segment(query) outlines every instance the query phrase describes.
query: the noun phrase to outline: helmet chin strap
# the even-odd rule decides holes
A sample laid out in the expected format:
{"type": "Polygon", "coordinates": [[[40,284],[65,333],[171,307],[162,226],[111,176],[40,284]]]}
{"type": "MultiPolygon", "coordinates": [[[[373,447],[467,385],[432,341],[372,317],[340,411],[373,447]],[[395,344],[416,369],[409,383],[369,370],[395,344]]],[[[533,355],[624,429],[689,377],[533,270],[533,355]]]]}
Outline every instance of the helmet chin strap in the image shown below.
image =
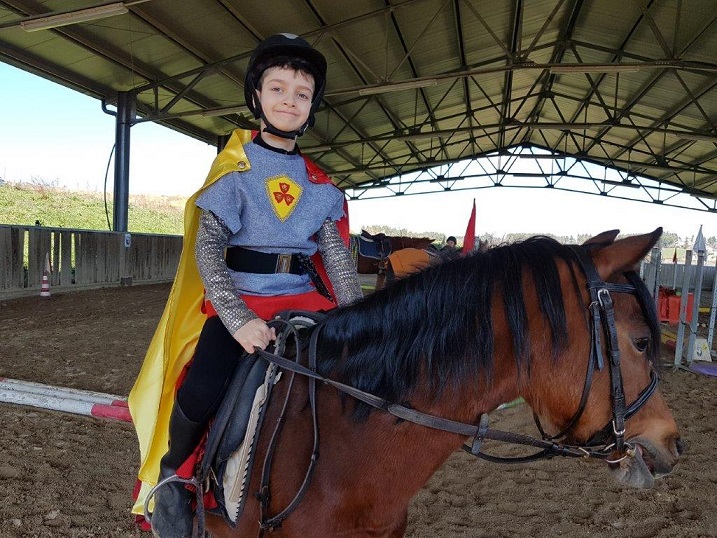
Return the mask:
{"type": "Polygon", "coordinates": [[[293,140],[297,137],[303,135],[308,127],[309,122],[307,121],[300,129],[292,131],[283,131],[278,129],[271,124],[268,120],[262,110],[261,114],[261,118],[265,126],[262,130],[262,132],[266,132],[272,135],[287,139],[293,140]]]}

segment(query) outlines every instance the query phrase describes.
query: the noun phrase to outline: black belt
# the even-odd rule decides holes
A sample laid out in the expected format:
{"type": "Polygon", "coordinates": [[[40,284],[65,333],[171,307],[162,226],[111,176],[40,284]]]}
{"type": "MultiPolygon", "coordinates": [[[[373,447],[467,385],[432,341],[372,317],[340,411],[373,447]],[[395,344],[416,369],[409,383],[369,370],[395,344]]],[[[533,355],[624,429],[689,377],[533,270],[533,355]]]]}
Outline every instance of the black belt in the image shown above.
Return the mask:
{"type": "Polygon", "coordinates": [[[273,254],[265,253],[241,247],[228,247],[225,258],[228,266],[231,270],[242,272],[263,274],[282,273],[287,273],[299,275],[304,274],[304,269],[298,254],[273,254]]]}

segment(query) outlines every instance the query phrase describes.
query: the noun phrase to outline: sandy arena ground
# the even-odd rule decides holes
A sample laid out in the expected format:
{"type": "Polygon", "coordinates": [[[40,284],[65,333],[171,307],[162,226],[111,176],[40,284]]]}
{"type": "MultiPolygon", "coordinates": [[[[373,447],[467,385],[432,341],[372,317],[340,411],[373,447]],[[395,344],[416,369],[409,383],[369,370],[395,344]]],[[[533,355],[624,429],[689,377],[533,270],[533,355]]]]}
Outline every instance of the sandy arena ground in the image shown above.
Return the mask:
{"type": "MultiPolygon", "coordinates": [[[[717,420],[717,378],[666,369],[661,386],[681,428],[688,449],[675,471],[650,490],[628,490],[615,483],[601,463],[562,459],[512,466],[489,464],[458,452],[449,459],[411,504],[407,536],[417,538],[566,536],[571,537],[717,537],[717,467],[714,454],[717,420]]],[[[127,423],[0,403],[0,537],[141,537],[130,516],[130,498],[139,456],[133,427],[127,423]]],[[[168,284],[57,294],[48,299],[33,297],[0,302],[0,376],[127,396],[168,295],[168,284]]],[[[524,405],[496,413],[491,426],[516,432],[532,423],[524,405]]]]}

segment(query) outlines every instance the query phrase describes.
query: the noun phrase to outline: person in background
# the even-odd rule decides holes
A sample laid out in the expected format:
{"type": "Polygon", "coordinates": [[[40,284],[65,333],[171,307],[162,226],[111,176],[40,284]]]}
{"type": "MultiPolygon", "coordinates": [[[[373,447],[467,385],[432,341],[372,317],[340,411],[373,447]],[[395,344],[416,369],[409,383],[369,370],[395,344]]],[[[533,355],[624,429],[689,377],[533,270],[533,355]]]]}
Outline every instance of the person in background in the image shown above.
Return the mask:
{"type": "MultiPolygon", "coordinates": [[[[185,270],[198,274],[205,290],[204,300],[190,305],[192,309],[199,305],[206,315],[197,341],[186,336],[177,360],[166,348],[167,329],[158,330],[130,399],[133,418],[137,420],[143,459],[140,477],[143,484],[134,509],[148,493],[146,485],[173,477],[201,440],[208,422],[218,409],[235,368],[243,354],[266,348],[277,336],[266,322],[280,310],[295,309],[318,311],[352,303],[363,296],[348,246],[347,206],[344,195],[317,166],[301,154],[295,141],[314,123],[314,114],[324,93],[326,78],[326,59],[306,41],[292,34],[277,34],[260,43],[249,60],[245,83],[246,104],[260,121],[260,132],[251,140],[240,141],[241,134],[236,130],[226,147],[217,157],[203,189],[188,202],[186,222],[197,229],[194,234],[185,233],[185,250],[193,248],[195,256],[182,262],[166,309],[175,311],[183,305],[185,270]],[[166,434],[148,426],[142,394],[148,383],[142,377],[148,361],[155,365],[168,360],[169,367],[162,370],[164,387],[159,403],[159,415],[168,419],[166,434]],[[179,362],[191,362],[174,397],[174,384],[180,376],[179,362]]],[[[157,488],[151,526],[156,536],[176,538],[192,536],[191,494],[180,482],[170,481],[157,488]]],[[[173,321],[186,333],[187,327],[179,317],[173,321]]]]}
{"type": "Polygon", "coordinates": [[[446,244],[442,248],[440,252],[441,256],[445,261],[455,259],[460,257],[461,251],[457,247],[457,242],[455,236],[449,236],[446,240],[446,244]]]}

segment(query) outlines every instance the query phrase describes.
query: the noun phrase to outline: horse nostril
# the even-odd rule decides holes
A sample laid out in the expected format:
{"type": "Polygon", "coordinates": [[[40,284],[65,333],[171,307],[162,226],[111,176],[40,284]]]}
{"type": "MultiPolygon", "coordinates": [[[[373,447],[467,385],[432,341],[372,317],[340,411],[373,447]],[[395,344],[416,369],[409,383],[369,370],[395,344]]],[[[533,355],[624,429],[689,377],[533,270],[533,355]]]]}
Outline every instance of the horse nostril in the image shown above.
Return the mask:
{"type": "Polygon", "coordinates": [[[682,455],[685,449],[685,443],[679,438],[678,438],[675,443],[678,456],[682,455]]]}

